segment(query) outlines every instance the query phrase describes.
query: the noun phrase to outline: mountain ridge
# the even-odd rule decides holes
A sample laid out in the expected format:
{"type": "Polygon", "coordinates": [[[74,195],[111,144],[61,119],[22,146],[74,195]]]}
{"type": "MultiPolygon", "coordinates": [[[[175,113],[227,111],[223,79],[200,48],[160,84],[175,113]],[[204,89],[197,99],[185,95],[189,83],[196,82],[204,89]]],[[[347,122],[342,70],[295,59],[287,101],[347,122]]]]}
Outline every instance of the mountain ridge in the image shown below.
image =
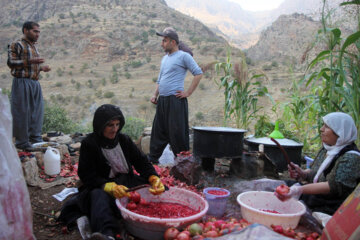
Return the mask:
{"type": "MultiPolygon", "coordinates": [[[[39,21],[41,32],[38,45],[41,55],[52,68],[50,73],[41,73],[41,83],[44,97],[47,102],[63,106],[72,118],[85,123],[91,121],[93,112],[101,103],[111,103],[121,105],[126,115],[145,119],[147,123],[151,123],[154,113],[154,107],[149,101],[155,88],[154,80],[158,75],[160,61],[165,52],[161,47],[161,38],[155,35],[155,31],[162,31],[165,27],[172,26],[177,30],[181,40],[191,47],[195,55],[195,60],[200,64],[206,64],[226,55],[227,41],[213,33],[209,28],[197,20],[168,7],[164,0],[104,0],[89,0],[63,1],[49,0],[15,1],[1,0],[2,7],[0,11],[0,42],[1,46],[0,57],[3,63],[0,67],[0,86],[4,89],[10,89],[12,78],[5,63],[7,58],[7,45],[22,36],[21,27],[24,21],[29,20],[39,21]],[[23,17],[11,18],[20,14],[23,17]]],[[[190,118],[196,120],[195,115],[198,111],[207,112],[219,105],[212,96],[222,95],[216,92],[216,87],[209,84],[205,77],[202,88],[210,90],[206,92],[197,91],[193,94],[196,99],[198,93],[209,97],[208,102],[215,102],[210,105],[203,101],[191,102],[189,106],[192,110],[190,118]],[[197,105],[202,106],[202,110],[197,110],[197,105]]],[[[221,110],[214,110],[214,120],[221,114],[221,110]]],[[[189,75],[186,82],[186,88],[192,79],[189,75]]]]}

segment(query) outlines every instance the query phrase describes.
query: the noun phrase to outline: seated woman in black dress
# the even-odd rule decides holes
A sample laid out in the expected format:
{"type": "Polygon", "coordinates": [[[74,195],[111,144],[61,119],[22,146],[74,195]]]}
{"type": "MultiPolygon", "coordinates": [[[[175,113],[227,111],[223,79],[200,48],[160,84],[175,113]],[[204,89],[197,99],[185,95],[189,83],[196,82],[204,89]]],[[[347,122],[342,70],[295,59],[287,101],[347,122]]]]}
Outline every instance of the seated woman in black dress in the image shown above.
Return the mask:
{"type": "Polygon", "coordinates": [[[128,136],[121,133],[120,132],[126,122],[120,109],[114,105],[106,104],[101,106],[96,110],[93,121],[93,133],[89,134],[82,142],[80,152],[78,174],[83,184],[79,189],[79,193],[66,202],[58,220],[68,225],[75,222],[78,218],[85,215],[89,218],[92,231],[94,232],[90,239],[113,239],[120,231],[118,221],[120,214],[115,202],[115,198],[121,198],[130,194],[126,192],[127,188],[147,183],[151,184],[149,191],[153,194],[160,194],[165,190],[154,168],[145,155],[142,153],[128,136]],[[133,168],[140,174],[140,176],[133,174],[133,168]]]}

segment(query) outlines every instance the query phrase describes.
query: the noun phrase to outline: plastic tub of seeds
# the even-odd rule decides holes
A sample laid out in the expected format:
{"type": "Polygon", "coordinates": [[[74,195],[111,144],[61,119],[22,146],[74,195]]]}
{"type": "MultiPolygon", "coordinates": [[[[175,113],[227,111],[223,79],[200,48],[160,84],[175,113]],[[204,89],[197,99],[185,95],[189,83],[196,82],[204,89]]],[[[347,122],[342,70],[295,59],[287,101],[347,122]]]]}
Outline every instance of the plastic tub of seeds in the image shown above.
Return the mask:
{"type": "Polygon", "coordinates": [[[275,196],[274,192],[258,191],[250,191],[239,194],[237,197],[237,201],[241,207],[241,213],[243,218],[252,223],[259,223],[265,225],[269,227],[273,224],[274,225],[280,225],[284,228],[290,227],[294,229],[298,224],[301,216],[306,212],[306,208],[304,204],[297,200],[292,198],[286,201],[281,201],[275,196]]]}
{"type": "Polygon", "coordinates": [[[127,209],[126,206],[129,201],[127,197],[116,200],[116,204],[120,210],[126,226],[127,230],[134,236],[144,240],[162,240],[164,233],[168,228],[173,227],[180,229],[184,228],[188,225],[201,220],[208,210],[208,203],[203,197],[196,193],[181,188],[171,187],[169,190],[159,195],[153,195],[149,192],[149,188],[143,188],[137,191],[141,196],[144,199],[148,202],[162,202],[179,204],[190,207],[192,209],[198,211],[198,213],[191,216],[179,218],[162,218],[150,217],[138,214],[127,209]]]}

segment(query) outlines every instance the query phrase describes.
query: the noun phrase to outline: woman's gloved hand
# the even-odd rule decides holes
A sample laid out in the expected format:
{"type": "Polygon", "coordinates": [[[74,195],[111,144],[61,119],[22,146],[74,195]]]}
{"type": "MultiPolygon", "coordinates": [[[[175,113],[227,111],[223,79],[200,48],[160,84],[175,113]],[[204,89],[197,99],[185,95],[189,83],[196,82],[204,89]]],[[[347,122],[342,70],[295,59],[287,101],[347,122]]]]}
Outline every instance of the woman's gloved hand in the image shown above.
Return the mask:
{"type": "Polygon", "coordinates": [[[288,165],[288,171],[291,178],[302,181],[306,179],[307,175],[307,173],[306,171],[301,169],[298,165],[291,162],[288,165]]]}
{"type": "Polygon", "coordinates": [[[159,177],[155,175],[151,175],[148,180],[151,185],[151,188],[148,190],[154,195],[158,195],[164,192],[165,190],[165,188],[161,181],[159,177]]]}
{"type": "Polygon", "coordinates": [[[121,198],[127,196],[125,197],[130,197],[130,194],[127,192],[126,191],[128,188],[122,185],[119,185],[114,182],[107,182],[104,187],[104,191],[116,198],[121,198]]]}
{"type": "Polygon", "coordinates": [[[301,185],[298,182],[290,187],[290,191],[288,193],[280,194],[276,192],[275,191],[275,195],[282,201],[285,201],[291,198],[294,198],[298,200],[302,194],[303,190],[301,185]]]}

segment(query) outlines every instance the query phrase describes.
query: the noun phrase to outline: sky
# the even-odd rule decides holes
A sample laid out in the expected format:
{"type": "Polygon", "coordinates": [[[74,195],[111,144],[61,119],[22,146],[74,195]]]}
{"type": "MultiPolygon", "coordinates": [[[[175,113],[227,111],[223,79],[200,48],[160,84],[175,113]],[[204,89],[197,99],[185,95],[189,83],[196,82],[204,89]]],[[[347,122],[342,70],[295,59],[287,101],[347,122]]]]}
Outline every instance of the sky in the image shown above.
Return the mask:
{"type": "Polygon", "coordinates": [[[230,1],[238,3],[244,10],[253,11],[258,11],[271,10],[276,8],[285,0],[230,0],[230,1]]]}

